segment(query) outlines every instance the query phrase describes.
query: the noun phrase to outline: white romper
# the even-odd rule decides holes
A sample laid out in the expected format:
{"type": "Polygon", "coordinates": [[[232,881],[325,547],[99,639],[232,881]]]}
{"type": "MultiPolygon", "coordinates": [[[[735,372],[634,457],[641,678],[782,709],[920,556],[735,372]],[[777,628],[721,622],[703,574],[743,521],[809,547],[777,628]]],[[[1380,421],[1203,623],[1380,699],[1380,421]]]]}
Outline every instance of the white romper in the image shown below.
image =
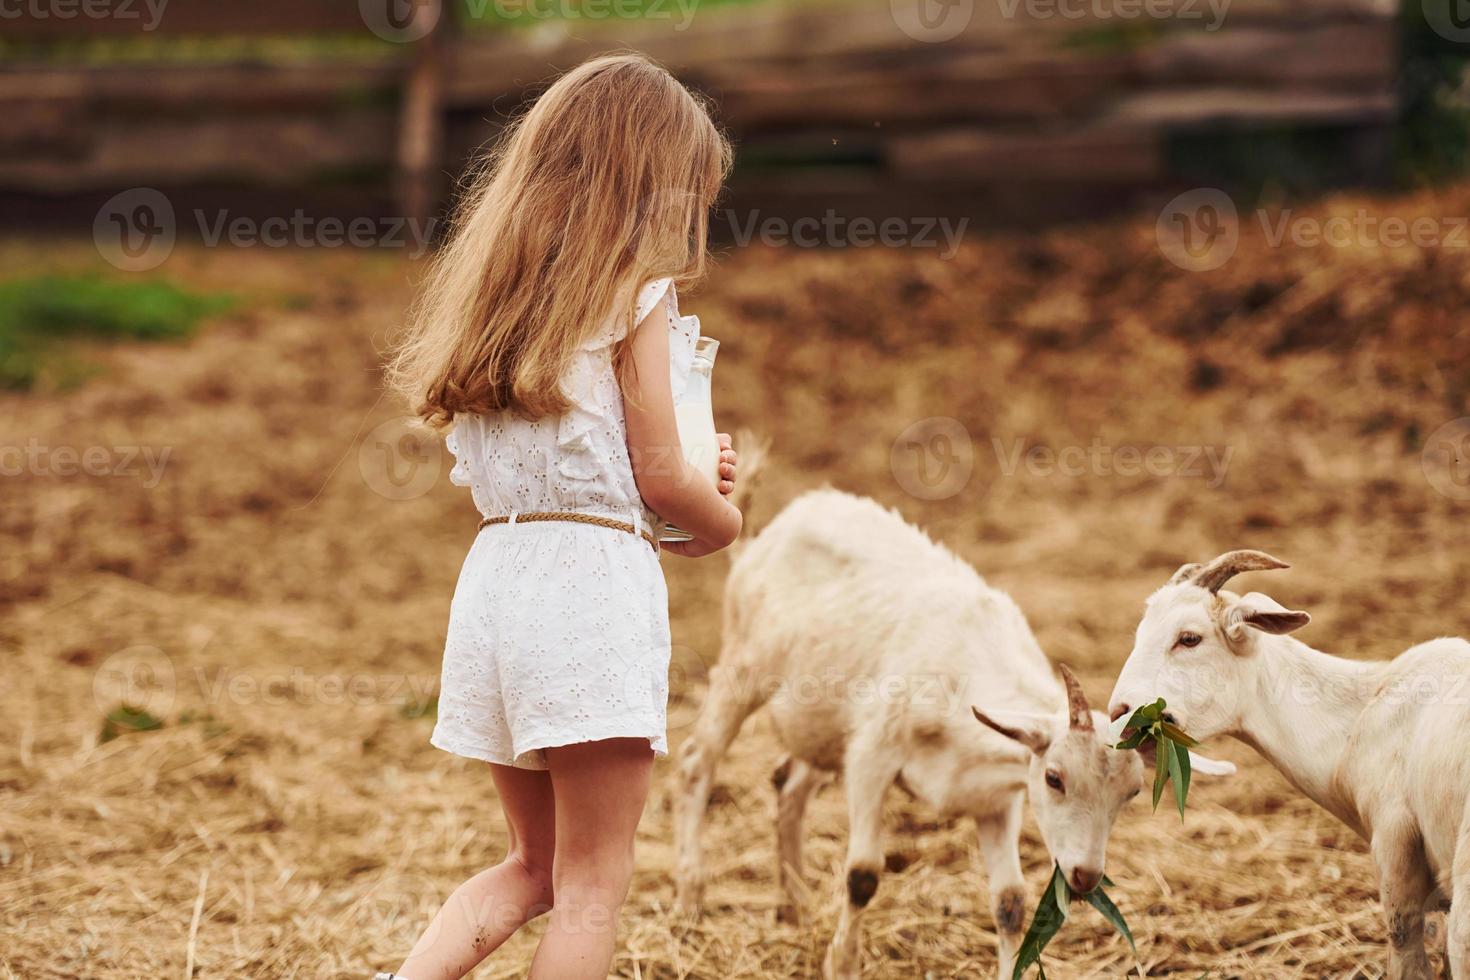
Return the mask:
{"type": "MultiPolygon", "coordinates": [[[[546,769],[545,748],[615,737],[646,737],[656,754],[667,755],[666,716],[670,639],[666,588],[658,557],[644,537],[592,525],[558,521],[488,526],[481,530],[464,561],[451,607],[433,745],[458,755],[529,769],[546,769]]],[[[450,481],[471,488],[476,507],[486,517],[543,511],[570,511],[616,518],[656,532],[656,516],[642,503],[630,465],[621,392],[611,360],[614,344],[628,332],[627,316],[614,315],[577,353],[562,386],[574,406],[561,417],[529,421],[513,413],[457,416],[446,444],[456,459],[450,481]]],[[[698,317],[681,317],[669,278],[647,283],[635,296],[635,325],[662,301],[669,313],[672,382],[676,401],[687,384],[699,331],[698,317]]]]}

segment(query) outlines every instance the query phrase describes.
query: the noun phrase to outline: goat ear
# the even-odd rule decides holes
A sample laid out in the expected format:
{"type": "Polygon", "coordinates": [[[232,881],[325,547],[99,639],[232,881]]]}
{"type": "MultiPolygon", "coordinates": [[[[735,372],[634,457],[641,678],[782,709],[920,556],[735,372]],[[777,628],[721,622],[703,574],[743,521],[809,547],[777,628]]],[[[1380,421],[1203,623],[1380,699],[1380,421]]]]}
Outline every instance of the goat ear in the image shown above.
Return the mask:
{"type": "Polygon", "coordinates": [[[972,711],[978,721],[1002,735],[1019,743],[1039,755],[1044,754],[1051,745],[1055,721],[1051,716],[1012,712],[996,712],[988,714],[973,706],[972,711]]]}
{"type": "Polygon", "coordinates": [[[1243,638],[1246,627],[1277,635],[1288,634],[1308,624],[1312,618],[1306,612],[1287,609],[1268,596],[1253,592],[1241,597],[1225,610],[1225,627],[1228,635],[1235,639],[1243,638]]]}

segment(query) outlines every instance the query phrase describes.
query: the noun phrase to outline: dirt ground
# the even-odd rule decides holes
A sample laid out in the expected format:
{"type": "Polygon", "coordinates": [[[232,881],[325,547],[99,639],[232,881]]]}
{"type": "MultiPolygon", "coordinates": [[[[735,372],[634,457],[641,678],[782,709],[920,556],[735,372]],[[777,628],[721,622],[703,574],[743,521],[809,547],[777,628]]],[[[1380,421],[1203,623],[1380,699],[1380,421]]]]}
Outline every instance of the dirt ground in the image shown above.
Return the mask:
{"type": "MultiPolygon", "coordinates": [[[[39,458],[0,478],[0,708],[10,734],[0,742],[0,976],[27,980],[180,977],[364,978],[394,965],[445,893],[502,854],[503,828],[487,772],[429,747],[424,703],[434,693],[449,597],[477,518],[438,447],[404,436],[398,407],[380,397],[380,355],[411,294],[415,270],[397,255],[179,248],[159,274],[242,297],[241,306],[183,346],[123,346],[104,352],[106,374],[69,393],[0,396],[0,441],[39,458]],[[128,699],[166,724],[103,742],[103,716],[128,699]],[[102,473],[67,475],[60,448],[101,448],[102,473]]],[[[724,344],[715,378],[721,428],[752,427],[773,438],[773,463],[751,517],[757,525],[802,489],[828,482],[895,505],[1017,597],[1051,658],[1074,665],[1099,704],[1128,650],[1143,599],[1180,564],[1239,546],[1261,547],[1296,564],[1248,583],[1316,617],[1302,638],[1345,656],[1380,659],[1433,635],[1466,633],[1468,487],[1423,450],[1440,426],[1470,414],[1470,260],[1464,247],[1270,246],[1253,219],[1223,269],[1188,273],[1160,254],[1152,217],[1023,237],[972,237],[950,262],[927,250],[733,249],[686,304],[724,344]],[[1088,452],[1065,473],[1046,461],[1071,446],[1088,452]]],[[[1224,740],[1210,749],[1242,767],[1229,781],[1197,780],[1187,819],[1137,802],[1120,819],[1108,866],[1148,976],[1310,978],[1380,976],[1385,934],[1365,846],[1244,747],[1224,740]]],[[[690,923],[672,911],[671,760],[659,763],[615,971],[626,978],[814,977],[837,911],[845,818],[838,787],[816,797],[808,829],[816,921],[802,929],[775,923],[773,737],[757,715],[720,773],[706,844],[712,878],[705,917],[690,923]]],[[[972,833],[892,794],[888,864],[867,923],[867,976],[899,978],[991,976],[994,934],[972,833]]],[[[677,652],[670,741],[687,733],[717,641],[723,558],[667,560],[677,652]]],[[[1124,943],[1087,909],[1070,921],[1045,958],[1054,978],[1121,976],[1133,962],[1124,943]]],[[[1470,188],[1408,198],[1327,200],[1309,214],[1467,215],[1470,188]]],[[[6,274],[96,268],[91,243],[0,243],[6,274]]],[[[478,978],[518,977],[539,932],[532,926],[481,967],[478,978]]],[[[1023,853],[1033,889],[1045,881],[1047,860],[1030,828],[1023,853]]]]}

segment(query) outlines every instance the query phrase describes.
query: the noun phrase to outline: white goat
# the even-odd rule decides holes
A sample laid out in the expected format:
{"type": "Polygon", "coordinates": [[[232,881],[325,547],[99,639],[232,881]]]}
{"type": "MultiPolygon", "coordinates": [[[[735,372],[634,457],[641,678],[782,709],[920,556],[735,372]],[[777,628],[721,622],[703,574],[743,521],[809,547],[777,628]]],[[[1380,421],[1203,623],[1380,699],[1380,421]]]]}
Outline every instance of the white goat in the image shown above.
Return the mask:
{"type": "Polygon", "coordinates": [[[1328,656],[1286,635],[1310,622],[1308,613],[1288,610],[1261,593],[1238,595],[1220,589],[1233,576],[1246,571],[1287,568],[1287,564],[1258,551],[1233,551],[1205,565],[1187,564],[1149,599],[1131,652],[1110,699],[1114,719],[1162,696],[1175,722],[1199,739],[1226,733],[1254,747],[1301,791],[1350,826],[1371,845],[1390,937],[1389,978],[1428,978],[1430,973],[1422,935],[1426,903],[1452,898],[1447,944],[1453,978],[1470,980],[1470,749],[1470,642],[1446,637],[1412,647],[1389,662],[1358,662],[1328,656]]]}
{"type": "Polygon", "coordinates": [[[823,970],[830,977],[853,978],[859,971],[859,923],[884,866],[879,823],[884,792],[895,783],[944,814],[973,816],[989,879],[992,911],[1000,938],[999,976],[1009,978],[1028,907],[1018,849],[1023,796],[1028,788],[1044,841],[1076,890],[1089,892],[1102,878],[1107,839],[1118,811],[1141,787],[1142,764],[1136,754],[1106,747],[1106,717],[1090,711],[1077,680],[1063,667],[1064,692],[1015,602],[986,584],[973,568],[877,502],[824,489],[797,498],[736,556],[725,591],[723,650],[711,677],[708,699],[680,759],[682,782],[676,822],[678,899],[685,908],[698,908],[704,887],[699,838],[715,768],[747,716],[766,703],[788,756],[777,769],[779,874],[786,899],[781,918],[800,919],[801,822],[806,803],[827,770],[842,772],[849,805],[846,900],[823,970]]]}

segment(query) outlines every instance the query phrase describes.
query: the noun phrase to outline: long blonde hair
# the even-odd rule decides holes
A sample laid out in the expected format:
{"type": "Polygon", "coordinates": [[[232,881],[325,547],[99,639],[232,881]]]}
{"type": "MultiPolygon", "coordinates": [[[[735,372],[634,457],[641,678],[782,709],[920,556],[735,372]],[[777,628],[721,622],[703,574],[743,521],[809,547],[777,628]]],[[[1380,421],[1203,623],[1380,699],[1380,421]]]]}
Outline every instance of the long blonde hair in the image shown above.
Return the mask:
{"type": "MultiPolygon", "coordinates": [[[[529,418],[559,415],[571,407],[560,383],[576,351],[614,314],[633,318],[632,292],[648,280],[668,276],[686,284],[704,273],[708,215],[730,165],[730,148],[701,103],[663,68],[636,54],[595,57],[560,77],[507,132],[470,185],[449,239],[432,266],[405,340],[397,347],[389,368],[389,383],[407,396],[416,415],[434,427],[449,424],[456,413],[490,413],[509,409],[529,418]]],[[[615,362],[621,370],[627,361],[627,338],[614,349],[615,362]]]]}

